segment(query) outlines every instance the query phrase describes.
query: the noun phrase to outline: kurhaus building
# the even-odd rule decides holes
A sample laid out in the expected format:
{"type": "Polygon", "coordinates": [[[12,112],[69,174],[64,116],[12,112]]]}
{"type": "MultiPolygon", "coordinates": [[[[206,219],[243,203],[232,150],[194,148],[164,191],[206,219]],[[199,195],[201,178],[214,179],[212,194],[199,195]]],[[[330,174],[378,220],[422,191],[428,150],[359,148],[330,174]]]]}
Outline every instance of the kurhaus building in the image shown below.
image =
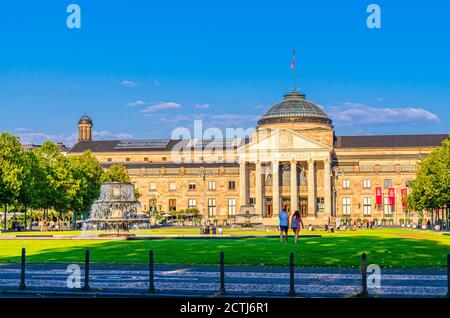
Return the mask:
{"type": "Polygon", "coordinates": [[[269,109],[261,118],[251,138],[240,138],[216,140],[192,139],[188,140],[154,139],[92,141],[93,121],[86,115],[79,120],[79,142],[70,150],[71,155],[90,149],[105,168],[114,164],[124,165],[139,192],[143,210],[149,211],[153,208],[164,212],[196,207],[205,219],[216,220],[220,223],[232,223],[241,206],[254,206],[256,212],[261,214],[265,225],[277,225],[279,212],[284,208],[289,212],[299,209],[306,224],[320,225],[345,219],[389,220],[397,223],[402,218],[417,218],[417,214],[409,215],[403,199],[408,192],[408,182],[415,177],[418,162],[425,157],[446,138],[446,134],[424,135],[342,136],[335,136],[332,122],[323,109],[305,98],[303,94],[293,91],[269,109]]]}

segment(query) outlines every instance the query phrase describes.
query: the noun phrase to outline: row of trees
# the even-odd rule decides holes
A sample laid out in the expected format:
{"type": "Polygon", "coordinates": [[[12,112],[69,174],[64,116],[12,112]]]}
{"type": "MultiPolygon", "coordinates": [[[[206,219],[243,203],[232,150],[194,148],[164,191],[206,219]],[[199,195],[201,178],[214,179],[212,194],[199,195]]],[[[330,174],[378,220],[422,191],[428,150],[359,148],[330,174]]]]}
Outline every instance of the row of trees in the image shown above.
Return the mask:
{"type": "Polygon", "coordinates": [[[4,228],[7,229],[7,216],[8,210],[21,211],[26,214],[29,209],[43,211],[45,217],[49,211],[57,211],[60,216],[71,211],[74,223],[78,215],[89,210],[92,203],[99,197],[101,184],[107,181],[130,181],[124,166],[115,166],[104,173],[100,164],[89,150],[80,155],[68,156],[61,154],[59,147],[51,142],[46,142],[40,147],[32,151],[23,151],[19,139],[8,133],[1,133],[0,138],[0,207],[4,212],[4,228]]]}
{"type": "Polygon", "coordinates": [[[428,211],[432,213],[432,223],[436,218],[445,221],[447,229],[449,224],[448,224],[450,204],[450,138],[443,142],[441,146],[432,151],[428,157],[420,162],[416,177],[411,183],[412,192],[408,196],[406,200],[408,204],[409,209],[416,211],[428,211]],[[442,214],[442,217],[439,217],[439,210],[442,214]],[[445,211],[445,216],[443,215],[445,211]]]}

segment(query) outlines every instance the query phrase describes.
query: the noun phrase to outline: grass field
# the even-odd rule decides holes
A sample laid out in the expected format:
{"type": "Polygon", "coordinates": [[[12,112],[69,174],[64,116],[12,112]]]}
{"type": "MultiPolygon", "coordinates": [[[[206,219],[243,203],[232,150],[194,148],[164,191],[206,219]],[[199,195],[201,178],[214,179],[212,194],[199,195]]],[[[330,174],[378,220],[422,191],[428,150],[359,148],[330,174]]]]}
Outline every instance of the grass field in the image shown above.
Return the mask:
{"type": "MultiPolygon", "coordinates": [[[[278,238],[257,238],[209,240],[187,239],[175,239],[132,241],[84,240],[0,240],[0,262],[19,262],[21,247],[27,248],[27,261],[43,263],[48,262],[83,262],[85,249],[89,248],[91,252],[91,262],[96,263],[147,263],[147,250],[153,250],[155,254],[155,262],[163,264],[217,264],[219,252],[224,251],[227,265],[287,265],[289,261],[289,253],[294,252],[296,256],[296,264],[306,266],[360,266],[361,252],[367,252],[368,263],[375,263],[383,267],[405,267],[426,268],[446,266],[446,258],[450,250],[450,237],[434,232],[425,232],[417,230],[399,229],[362,230],[333,233],[319,232],[301,232],[305,234],[321,234],[322,237],[301,238],[296,247],[291,240],[289,244],[281,244],[278,238]]],[[[196,229],[160,229],[150,230],[151,234],[198,234],[196,229]]],[[[234,231],[234,234],[249,234],[253,232],[234,231]]],[[[265,232],[256,232],[262,234],[274,234],[265,232]]]]}

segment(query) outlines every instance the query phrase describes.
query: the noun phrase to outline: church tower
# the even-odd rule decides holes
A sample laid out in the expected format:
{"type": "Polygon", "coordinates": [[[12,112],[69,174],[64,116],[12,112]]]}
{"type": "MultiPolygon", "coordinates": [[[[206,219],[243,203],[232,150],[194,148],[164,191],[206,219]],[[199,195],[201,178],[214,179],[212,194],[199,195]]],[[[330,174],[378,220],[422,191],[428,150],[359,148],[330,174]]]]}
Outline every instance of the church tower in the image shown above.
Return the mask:
{"type": "Polygon", "coordinates": [[[92,120],[88,115],[84,114],[80,119],[78,123],[78,140],[79,142],[84,141],[92,141],[92,132],[93,124],[92,120]]]}

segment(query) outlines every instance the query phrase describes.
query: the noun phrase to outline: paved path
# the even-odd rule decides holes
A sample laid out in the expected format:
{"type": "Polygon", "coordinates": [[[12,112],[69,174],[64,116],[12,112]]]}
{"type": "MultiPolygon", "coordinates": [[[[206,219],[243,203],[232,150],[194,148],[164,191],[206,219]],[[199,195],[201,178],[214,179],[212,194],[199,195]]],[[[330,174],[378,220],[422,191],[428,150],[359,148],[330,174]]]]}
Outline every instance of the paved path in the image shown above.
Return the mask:
{"type": "MultiPolygon", "coordinates": [[[[446,270],[436,269],[405,269],[401,270],[387,269],[381,271],[381,288],[369,288],[369,294],[379,297],[441,297],[447,293],[447,279],[446,270]]],[[[155,266],[155,284],[159,295],[180,295],[203,296],[214,295],[219,287],[219,279],[218,266],[155,266]]],[[[360,292],[361,277],[358,269],[314,268],[296,268],[295,281],[297,294],[307,297],[345,297],[360,292]]],[[[226,267],[226,285],[227,293],[231,295],[254,296],[285,296],[289,290],[289,275],[288,268],[272,267],[226,267]]],[[[91,264],[90,284],[92,291],[112,293],[134,294],[138,295],[144,293],[148,287],[148,271],[146,266],[122,265],[109,266],[91,264]]],[[[66,272],[67,264],[39,265],[30,263],[27,267],[26,278],[27,290],[53,292],[73,292],[78,290],[68,289],[66,283],[68,276],[66,272]]],[[[18,290],[20,274],[19,264],[0,264],[0,293],[5,291],[12,292],[18,290]]],[[[83,283],[83,269],[80,279],[83,283]]]]}

